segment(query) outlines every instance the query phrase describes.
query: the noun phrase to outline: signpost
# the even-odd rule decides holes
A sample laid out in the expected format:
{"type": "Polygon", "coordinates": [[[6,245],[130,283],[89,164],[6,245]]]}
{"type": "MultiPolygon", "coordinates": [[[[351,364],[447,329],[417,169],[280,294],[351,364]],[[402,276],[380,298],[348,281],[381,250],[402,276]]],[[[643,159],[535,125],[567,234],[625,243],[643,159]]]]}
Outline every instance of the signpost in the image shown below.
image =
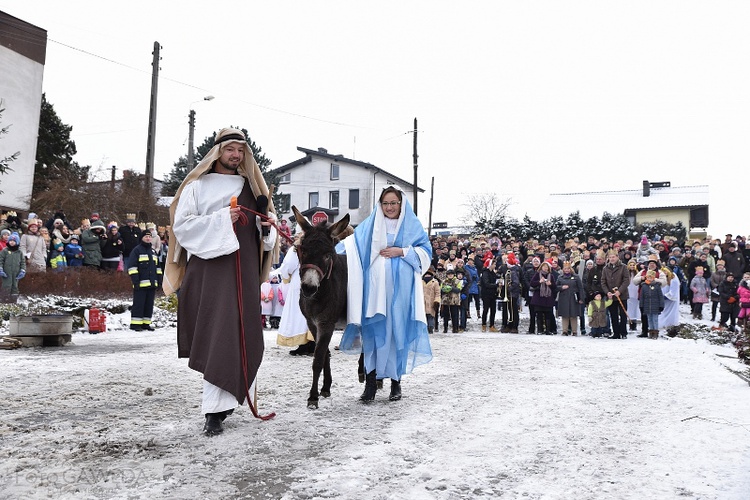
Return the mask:
{"type": "Polygon", "coordinates": [[[311,221],[313,225],[317,225],[322,222],[327,223],[328,221],[328,216],[325,212],[321,211],[316,211],[312,216],[311,221]]]}

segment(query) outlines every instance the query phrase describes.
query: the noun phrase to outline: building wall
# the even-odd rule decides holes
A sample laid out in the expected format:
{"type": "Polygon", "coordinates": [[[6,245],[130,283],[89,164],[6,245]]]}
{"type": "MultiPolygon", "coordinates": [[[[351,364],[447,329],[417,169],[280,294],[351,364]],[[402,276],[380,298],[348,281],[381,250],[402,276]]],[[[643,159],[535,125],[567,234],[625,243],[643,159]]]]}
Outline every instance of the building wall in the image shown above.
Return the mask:
{"type": "MultiPolygon", "coordinates": [[[[349,212],[351,224],[356,225],[363,221],[371,212],[377,198],[384,187],[394,184],[394,180],[374,169],[368,169],[345,162],[334,162],[329,159],[313,157],[313,161],[286,171],[290,174],[290,182],[278,185],[277,192],[281,194],[288,194],[292,197],[290,205],[294,205],[301,211],[309,209],[309,193],[318,191],[319,201],[318,206],[324,208],[330,208],[330,192],[339,191],[339,218],[349,212]],[[350,190],[359,190],[359,208],[349,209],[350,190]],[[339,165],[339,176],[337,180],[331,179],[331,163],[339,165]]],[[[411,201],[413,197],[411,193],[407,193],[407,198],[411,201]]],[[[291,210],[281,214],[287,216],[291,214],[291,210]]]]}
{"type": "Polygon", "coordinates": [[[689,228],[690,222],[690,210],[682,208],[683,209],[666,209],[644,210],[639,210],[636,214],[636,223],[653,222],[659,220],[674,224],[681,222],[687,228],[689,228]]]}
{"type": "Polygon", "coordinates": [[[43,73],[44,66],[8,48],[0,46],[0,95],[5,109],[0,120],[0,128],[8,127],[8,133],[0,137],[0,157],[7,157],[19,151],[20,156],[9,165],[12,170],[0,176],[0,207],[24,211],[29,210],[33,182],[41,104],[43,73]]]}

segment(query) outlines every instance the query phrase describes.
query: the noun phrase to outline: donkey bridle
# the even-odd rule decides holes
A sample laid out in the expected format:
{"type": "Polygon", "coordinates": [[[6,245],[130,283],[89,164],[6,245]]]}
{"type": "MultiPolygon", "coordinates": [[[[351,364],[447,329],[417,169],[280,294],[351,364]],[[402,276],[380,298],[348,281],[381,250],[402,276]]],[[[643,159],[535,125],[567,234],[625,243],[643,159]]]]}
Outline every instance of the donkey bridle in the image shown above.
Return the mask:
{"type": "Polygon", "coordinates": [[[327,274],[318,266],[314,264],[304,264],[299,267],[303,271],[307,269],[311,269],[317,272],[322,280],[329,279],[332,273],[333,266],[334,262],[334,257],[330,258],[329,266],[327,274]]]}

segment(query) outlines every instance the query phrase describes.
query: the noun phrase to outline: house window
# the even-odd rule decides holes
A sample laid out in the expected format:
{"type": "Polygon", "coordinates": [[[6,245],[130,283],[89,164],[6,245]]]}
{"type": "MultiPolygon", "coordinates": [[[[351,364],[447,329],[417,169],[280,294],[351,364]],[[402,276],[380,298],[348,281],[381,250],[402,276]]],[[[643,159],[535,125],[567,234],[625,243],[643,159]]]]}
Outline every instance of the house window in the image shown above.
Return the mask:
{"type": "Polygon", "coordinates": [[[308,208],[318,207],[319,205],[319,193],[317,192],[310,192],[309,195],[309,204],[308,208]]]}
{"type": "Polygon", "coordinates": [[[356,209],[360,208],[359,189],[350,189],[349,192],[349,209],[356,209]]]}
{"type": "Polygon", "coordinates": [[[279,185],[280,184],[286,184],[291,182],[291,173],[286,173],[278,178],[279,185]]]}
{"type": "Polygon", "coordinates": [[[280,203],[279,210],[281,213],[285,213],[290,212],[291,208],[291,194],[280,194],[280,203]]]}
{"type": "Polygon", "coordinates": [[[329,208],[334,209],[338,209],[339,207],[339,191],[331,191],[329,194],[329,208]]]}
{"type": "Polygon", "coordinates": [[[337,164],[331,164],[330,167],[330,179],[333,180],[338,180],[339,178],[339,165],[337,164]]]}

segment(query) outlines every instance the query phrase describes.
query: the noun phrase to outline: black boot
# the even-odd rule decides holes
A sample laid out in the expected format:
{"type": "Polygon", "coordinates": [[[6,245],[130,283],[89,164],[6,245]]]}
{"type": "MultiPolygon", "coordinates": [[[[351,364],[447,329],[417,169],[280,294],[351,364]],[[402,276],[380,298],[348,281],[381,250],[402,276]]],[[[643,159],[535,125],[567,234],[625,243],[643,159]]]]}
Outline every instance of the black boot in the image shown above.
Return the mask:
{"type": "Polygon", "coordinates": [[[611,339],[622,339],[621,335],[617,333],[613,333],[606,338],[611,339]]]}
{"type": "Polygon", "coordinates": [[[365,383],[365,388],[360,398],[361,401],[365,402],[369,402],[374,400],[377,389],[376,372],[375,370],[370,371],[372,372],[367,373],[365,383]]]}
{"type": "Polygon", "coordinates": [[[391,391],[389,397],[389,401],[396,401],[400,400],[402,396],[401,389],[400,381],[395,380],[391,378],[391,391]]]}
{"type": "Polygon", "coordinates": [[[226,417],[223,412],[219,413],[206,413],[206,419],[203,430],[203,433],[208,436],[212,436],[220,434],[223,432],[223,420],[222,416],[226,417]]]}

